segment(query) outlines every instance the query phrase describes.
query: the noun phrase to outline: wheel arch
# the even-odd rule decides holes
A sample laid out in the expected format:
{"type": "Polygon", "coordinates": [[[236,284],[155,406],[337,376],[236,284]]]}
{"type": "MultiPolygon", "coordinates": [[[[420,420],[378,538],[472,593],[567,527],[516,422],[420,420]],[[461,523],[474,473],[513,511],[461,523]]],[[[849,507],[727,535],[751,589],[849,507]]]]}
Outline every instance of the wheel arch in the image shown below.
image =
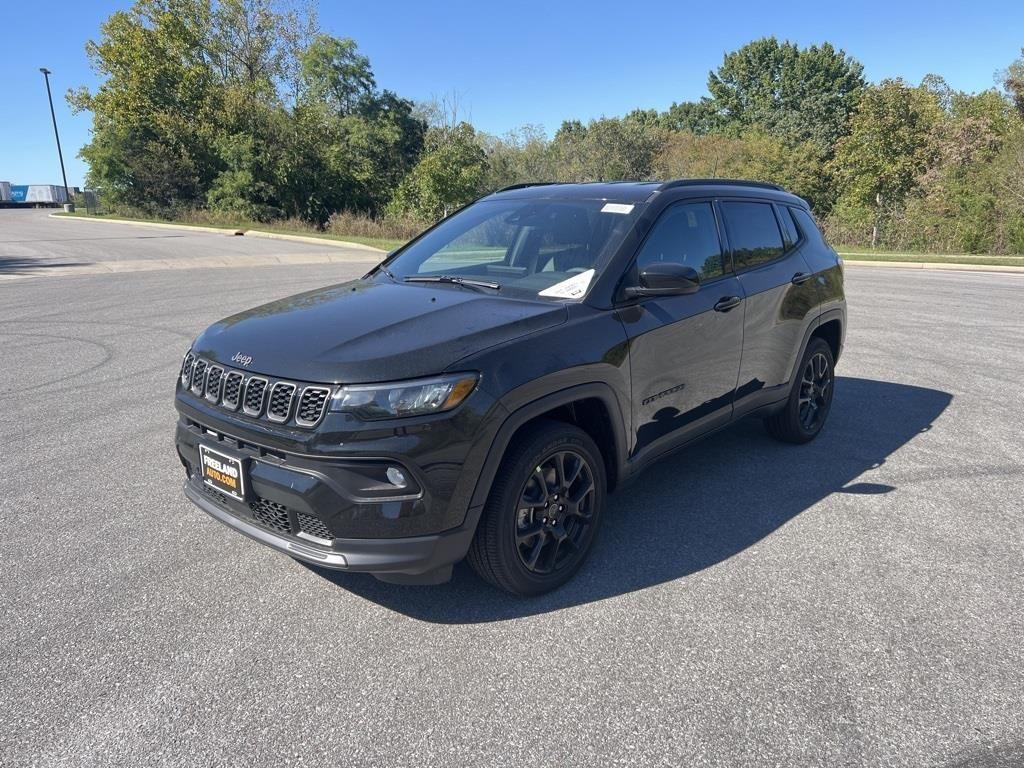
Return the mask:
{"type": "Polygon", "coordinates": [[[482,467],[471,501],[471,508],[479,508],[486,502],[501,462],[514,439],[527,426],[541,419],[549,419],[574,424],[589,434],[601,451],[608,480],[608,490],[612,491],[623,479],[625,472],[626,442],[622,416],[619,406],[611,387],[602,382],[578,385],[556,392],[522,406],[511,413],[498,430],[482,467]]]}
{"type": "Polygon", "coordinates": [[[834,362],[838,360],[837,351],[842,352],[845,329],[845,315],[841,310],[835,309],[824,313],[806,328],[804,335],[791,371],[789,382],[793,382],[793,377],[797,375],[800,363],[807,348],[813,338],[822,337],[832,348],[834,362]]]}
{"type": "Polygon", "coordinates": [[[842,320],[837,313],[835,315],[823,317],[817,326],[810,335],[806,343],[809,344],[811,339],[816,338],[822,338],[828,343],[832,353],[834,362],[838,362],[842,350],[843,338],[843,327],[842,320]]]}

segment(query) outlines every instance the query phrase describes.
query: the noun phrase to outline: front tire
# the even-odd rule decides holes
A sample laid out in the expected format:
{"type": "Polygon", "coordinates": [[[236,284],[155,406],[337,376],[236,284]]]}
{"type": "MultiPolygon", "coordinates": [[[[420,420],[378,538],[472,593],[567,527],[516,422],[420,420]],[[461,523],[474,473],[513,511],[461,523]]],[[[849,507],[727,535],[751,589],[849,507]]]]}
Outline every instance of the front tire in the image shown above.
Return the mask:
{"type": "Polygon", "coordinates": [[[517,595],[538,595],[561,586],[579,570],[591,549],[602,518],[606,493],[606,473],[600,451],[588,434],[573,425],[554,421],[544,421],[530,427],[512,443],[501,464],[467,557],[470,564],[480,576],[497,587],[517,595]]]}
{"type": "Polygon", "coordinates": [[[823,339],[816,337],[811,339],[805,351],[788,399],[782,410],[764,420],[768,432],[778,440],[801,445],[815,438],[823,427],[830,411],[835,387],[834,374],[834,361],[831,348],[823,339]]]}

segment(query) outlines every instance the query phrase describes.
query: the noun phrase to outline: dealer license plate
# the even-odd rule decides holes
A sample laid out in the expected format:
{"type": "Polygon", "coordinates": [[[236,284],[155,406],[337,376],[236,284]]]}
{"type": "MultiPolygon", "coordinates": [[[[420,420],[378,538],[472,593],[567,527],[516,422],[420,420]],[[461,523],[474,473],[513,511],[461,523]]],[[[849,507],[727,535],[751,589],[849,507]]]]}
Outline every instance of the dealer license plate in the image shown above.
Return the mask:
{"type": "Polygon", "coordinates": [[[241,459],[220,452],[201,444],[199,448],[202,477],[205,484],[239,501],[245,501],[245,484],[243,464],[241,459]]]}

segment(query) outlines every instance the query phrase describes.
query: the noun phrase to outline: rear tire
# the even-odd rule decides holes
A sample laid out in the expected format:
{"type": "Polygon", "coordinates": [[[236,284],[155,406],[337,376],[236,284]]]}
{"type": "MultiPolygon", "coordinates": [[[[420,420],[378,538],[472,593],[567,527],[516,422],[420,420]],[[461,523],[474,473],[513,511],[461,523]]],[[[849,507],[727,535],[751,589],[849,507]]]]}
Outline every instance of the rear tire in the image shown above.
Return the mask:
{"type": "Polygon", "coordinates": [[[599,449],[588,434],[571,424],[545,420],[531,426],[513,441],[501,463],[467,556],[468,562],[483,579],[508,592],[525,596],[545,593],[564,584],[579,570],[591,549],[601,521],[606,495],[606,472],[599,449]]]}
{"type": "Polygon", "coordinates": [[[815,438],[824,425],[830,411],[835,388],[833,355],[829,344],[822,338],[816,337],[811,339],[805,351],[793,382],[792,389],[783,409],[763,420],[767,430],[775,439],[796,444],[806,443],[815,438]]]}

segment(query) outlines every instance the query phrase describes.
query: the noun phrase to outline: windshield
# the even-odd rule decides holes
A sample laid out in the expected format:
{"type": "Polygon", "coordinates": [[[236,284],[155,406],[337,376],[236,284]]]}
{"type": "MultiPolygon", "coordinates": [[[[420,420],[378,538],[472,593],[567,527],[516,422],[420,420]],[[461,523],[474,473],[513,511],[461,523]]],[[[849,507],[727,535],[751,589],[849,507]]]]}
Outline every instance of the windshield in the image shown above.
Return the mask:
{"type": "Polygon", "coordinates": [[[596,200],[558,199],[499,199],[480,201],[450,218],[396,256],[386,267],[396,280],[435,281],[439,278],[458,278],[480,290],[493,290],[498,295],[526,296],[561,300],[582,298],[597,271],[602,268],[632,226],[640,206],[596,200]]]}

